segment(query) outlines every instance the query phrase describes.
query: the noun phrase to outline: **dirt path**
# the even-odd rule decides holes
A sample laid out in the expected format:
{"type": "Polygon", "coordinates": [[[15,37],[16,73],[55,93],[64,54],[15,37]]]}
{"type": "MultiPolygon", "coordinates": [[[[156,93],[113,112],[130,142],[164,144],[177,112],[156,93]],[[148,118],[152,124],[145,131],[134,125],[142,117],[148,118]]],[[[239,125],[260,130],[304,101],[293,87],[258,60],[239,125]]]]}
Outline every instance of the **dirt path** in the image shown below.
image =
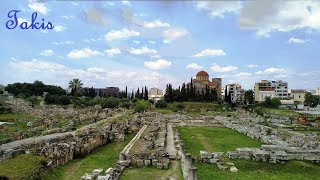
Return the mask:
{"type": "Polygon", "coordinates": [[[175,159],[176,157],[177,151],[175,147],[174,140],[174,136],[173,132],[172,123],[167,123],[167,129],[166,146],[166,151],[168,152],[170,159],[175,159]]]}

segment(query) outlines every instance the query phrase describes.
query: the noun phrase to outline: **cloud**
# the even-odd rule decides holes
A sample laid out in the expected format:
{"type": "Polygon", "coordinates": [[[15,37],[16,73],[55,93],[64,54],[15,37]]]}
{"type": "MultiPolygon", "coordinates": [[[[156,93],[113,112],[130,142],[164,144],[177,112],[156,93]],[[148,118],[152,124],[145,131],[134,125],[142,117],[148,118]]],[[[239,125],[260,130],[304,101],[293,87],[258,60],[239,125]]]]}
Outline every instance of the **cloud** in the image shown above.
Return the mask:
{"type": "Polygon", "coordinates": [[[40,53],[41,56],[52,56],[54,53],[54,51],[50,49],[46,50],[45,50],[40,53]]]}
{"type": "Polygon", "coordinates": [[[206,49],[204,50],[203,50],[200,52],[194,55],[193,56],[193,57],[197,57],[210,56],[224,56],[227,54],[221,49],[206,49]]]}
{"type": "Polygon", "coordinates": [[[140,44],[140,41],[136,40],[132,41],[136,44],[140,44]]]}
{"type": "Polygon", "coordinates": [[[149,40],[148,43],[152,44],[156,44],[156,41],[149,40]]]}
{"type": "Polygon", "coordinates": [[[103,56],[103,54],[98,51],[94,50],[92,50],[89,48],[83,48],[85,49],[77,50],[73,50],[66,56],[72,59],[88,58],[90,57],[100,55],[98,56],[103,56]]]}
{"type": "Polygon", "coordinates": [[[106,27],[109,27],[112,23],[112,21],[110,17],[111,12],[109,12],[106,8],[100,7],[92,7],[87,9],[86,9],[81,12],[80,15],[81,20],[82,20],[87,23],[90,24],[106,27]]]}
{"type": "Polygon", "coordinates": [[[256,64],[250,64],[246,66],[249,68],[255,68],[260,67],[256,64]]]}
{"type": "Polygon", "coordinates": [[[81,69],[74,68],[61,64],[53,62],[34,59],[30,60],[21,61],[14,59],[8,63],[10,64],[7,69],[9,74],[15,73],[15,76],[9,76],[8,83],[15,82],[32,82],[36,80],[40,80],[48,84],[60,85],[65,88],[68,87],[68,82],[74,78],[78,78],[82,80],[84,86],[89,87],[93,86],[97,88],[106,86],[106,82],[110,86],[120,87],[120,89],[124,89],[128,85],[128,89],[140,87],[145,84],[148,87],[156,87],[165,88],[165,84],[171,83],[178,84],[175,78],[168,75],[163,75],[156,72],[151,71],[144,69],[137,70],[136,68],[132,69],[127,69],[123,68],[119,69],[107,69],[103,67],[98,67],[94,66],[81,69]],[[30,76],[26,76],[27,73],[30,76]]]}
{"type": "Polygon", "coordinates": [[[201,66],[195,63],[190,63],[192,64],[189,64],[185,67],[188,69],[200,70],[203,69],[203,66],[201,66]]]}
{"type": "Polygon", "coordinates": [[[132,48],[128,51],[130,54],[139,55],[153,54],[157,54],[157,51],[154,49],[150,49],[147,47],[143,47],[139,49],[132,48]]]}
{"type": "Polygon", "coordinates": [[[310,40],[306,40],[297,38],[290,38],[288,41],[288,43],[293,44],[302,44],[307,42],[310,40]]]}
{"type": "Polygon", "coordinates": [[[56,25],[58,26],[54,26],[54,30],[57,32],[61,32],[65,30],[66,28],[65,27],[61,25],[56,25]]]}
{"type": "Polygon", "coordinates": [[[124,0],[120,2],[124,5],[130,6],[131,4],[129,1],[125,0],[124,0]]]}
{"type": "Polygon", "coordinates": [[[251,74],[253,73],[241,72],[237,74],[236,73],[235,77],[243,78],[247,78],[253,75],[251,74]]]}
{"type": "Polygon", "coordinates": [[[112,49],[108,49],[104,51],[106,52],[108,57],[113,57],[115,55],[121,54],[121,53],[120,49],[116,48],[110,48],[112,49]]]}
{"type": "Polygon", "coordinates": [[[28,6],[31,10],[36,11],[44,15],[46,15],[48,11],[48,8],[44,5],[46,4],[39,2],[34,1],[36,0],[29,0],[29,2],[28,6]]]}
{"type": "Polygon", "coordinates": [[[172,64],[172,62],[166,60],[160,59],[156,61],[146,61],[144,62],[144,66],[150,69],[163,69],[171,66],[172,64]]]}
{"type": "Polygon", "coordinates": [[[198,1],[196,4],[196,8],[197,8],[201,10],[207,11],[211,17],[216,17],[223,18],[225,14],[230,13],[235,14],[239,13],[242,7],[242,2],[236,1],[198,1]]]}
{"type": "Polygon", "coordinates": [[[215,63],[211,66],[210,70],[211,69],[213,72],[217,72],[222,73],[234,71],[238,69],[238,67],[234,66],[220,66],[215,63]]]}
{"type": "Polygon", "coordinates": [[[62,41],[58,42],[54,41],[53,43],[52,41],[52,44],[57,45],[70,45],[75,43],[72,41],[62,41]]]}
{"type": "Polygon", "coordinates": [[[165,43],[169,43],[177,39],[187,35],[188,33],[188,31],[184,29],[180,28],[178,29],[171,29],[163,31],[163,32],[162,36],[164,40],[163,42],[165,43]]]}
{"type": "Polygon", "coordinates": [[[124,29],[118,30],[119,31],[113,30],[109,32],[105,35],[105,39],[108,41],[110,41],[122,39],[126,39],[130,37],[140,36],[140,32],[132,31],[129,30],[125,28],[124,29]]]}
{"type": "Polygon", "coordinates": [[[159,20],[154,20],[156,21],[148,22],[144,22],[144,25],[142,25],[146,28],[152,29],[152,28],[167,27],[171,27],[170,24],[163,22],[162,22],[159,20]]]}
{"type": "Polygon", "coordinates": [[[243,9],[242,10],[239,22],[240,27],[251,30],[255,30],[257,35],[266,37],[270,36],[270,32],[287,32],[292,31],[297,29],[316,30],[320,29],[320,1],[247,1],[243,9]]]}
{"type": "Polygon", "coordinates": [[[289,71],[286,69],[282,68],[278,68],[270,67],[272,68],[268,68],[262,71],[258,71],[254,74],[259,75],[264,75],[277,74],[286,73],[289,71]]]}

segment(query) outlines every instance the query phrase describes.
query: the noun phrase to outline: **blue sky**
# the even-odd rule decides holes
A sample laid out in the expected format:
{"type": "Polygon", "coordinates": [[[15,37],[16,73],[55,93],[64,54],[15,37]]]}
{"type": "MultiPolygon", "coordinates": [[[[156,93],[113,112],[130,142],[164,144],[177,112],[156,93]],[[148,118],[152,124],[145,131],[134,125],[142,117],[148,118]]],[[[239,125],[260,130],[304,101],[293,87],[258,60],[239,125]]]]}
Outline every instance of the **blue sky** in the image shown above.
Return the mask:
{"type": "Polygon", "coordinates": [[[188,81],[200,70],[206,70],[211,77],[221,77],[224,84],[239,82],[246,89],[253,88],[255,82],[263,79],[288,81],[290,89],[314,89],[320,86],[319,40],[320,36],[320,1],[314,1],[135,1],[71,1],[1,0],[0,5],[0,72],[0,84],[6,84],[16,82],[32,82],[36,80],[65,87],[72,78],[78,78],[82,80],[85,86],[93,86],[97,87],[114,86],[134,88],[143,86],[164,88],[167,83],[171,83],[176,86],[188,81]],[[19,23],[31,21],[32,12],[38,12],[38,22],[44,17],[45,23],[49,21],[56,27],[52,30],[37,30],[33,29],[23,30],[18,27],[10,30],[6,28],[6,23],[9,19],[7,13],[12,10],[21,10],[18,14],[19,23]]]}

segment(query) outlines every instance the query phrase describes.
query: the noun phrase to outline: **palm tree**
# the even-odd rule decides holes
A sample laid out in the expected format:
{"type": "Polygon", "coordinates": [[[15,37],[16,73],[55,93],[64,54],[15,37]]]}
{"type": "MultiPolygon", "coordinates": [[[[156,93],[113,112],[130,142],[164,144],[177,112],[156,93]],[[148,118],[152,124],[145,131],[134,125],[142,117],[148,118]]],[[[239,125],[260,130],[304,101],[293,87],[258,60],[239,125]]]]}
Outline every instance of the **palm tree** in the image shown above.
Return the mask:
{"type": "Polygon", "coordinates": [[[73,80],[69,82],[69,88],[72,88],[72,94],[77,93],[79,93],[81,88],[82,88],[83,83],[82,83],[80,79],[73,79],[73,80]]]}

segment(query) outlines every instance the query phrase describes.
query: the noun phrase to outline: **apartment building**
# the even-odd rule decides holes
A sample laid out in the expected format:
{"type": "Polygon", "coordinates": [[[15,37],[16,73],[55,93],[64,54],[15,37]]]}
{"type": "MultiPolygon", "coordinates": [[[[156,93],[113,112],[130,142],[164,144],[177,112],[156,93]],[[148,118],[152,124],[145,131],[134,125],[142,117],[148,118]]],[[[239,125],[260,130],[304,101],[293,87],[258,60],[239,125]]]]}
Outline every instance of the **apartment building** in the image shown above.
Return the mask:
{"type": "Polygon", "coordinates": [[[271,98],[276,97],[282,99],[287,99],[289,98],[288,93],[288,83],[284,81],[278,80],[280,81],[275,81],[263,80],[259,81],[261,82],[256,83],[254,88],[255,100],[256,102],[260,102],[264,101],[266,97],[270,97],[271,98]]]}
{"type": "Polygon", "coordinates": [[[227,87],[227,93],[230,94],[232,103],[241,103],[243,101],[244,97],[244,91],[241,87],[241,85],[237,83],[232,83],[234,84],[228,84],[227,87]]]}

